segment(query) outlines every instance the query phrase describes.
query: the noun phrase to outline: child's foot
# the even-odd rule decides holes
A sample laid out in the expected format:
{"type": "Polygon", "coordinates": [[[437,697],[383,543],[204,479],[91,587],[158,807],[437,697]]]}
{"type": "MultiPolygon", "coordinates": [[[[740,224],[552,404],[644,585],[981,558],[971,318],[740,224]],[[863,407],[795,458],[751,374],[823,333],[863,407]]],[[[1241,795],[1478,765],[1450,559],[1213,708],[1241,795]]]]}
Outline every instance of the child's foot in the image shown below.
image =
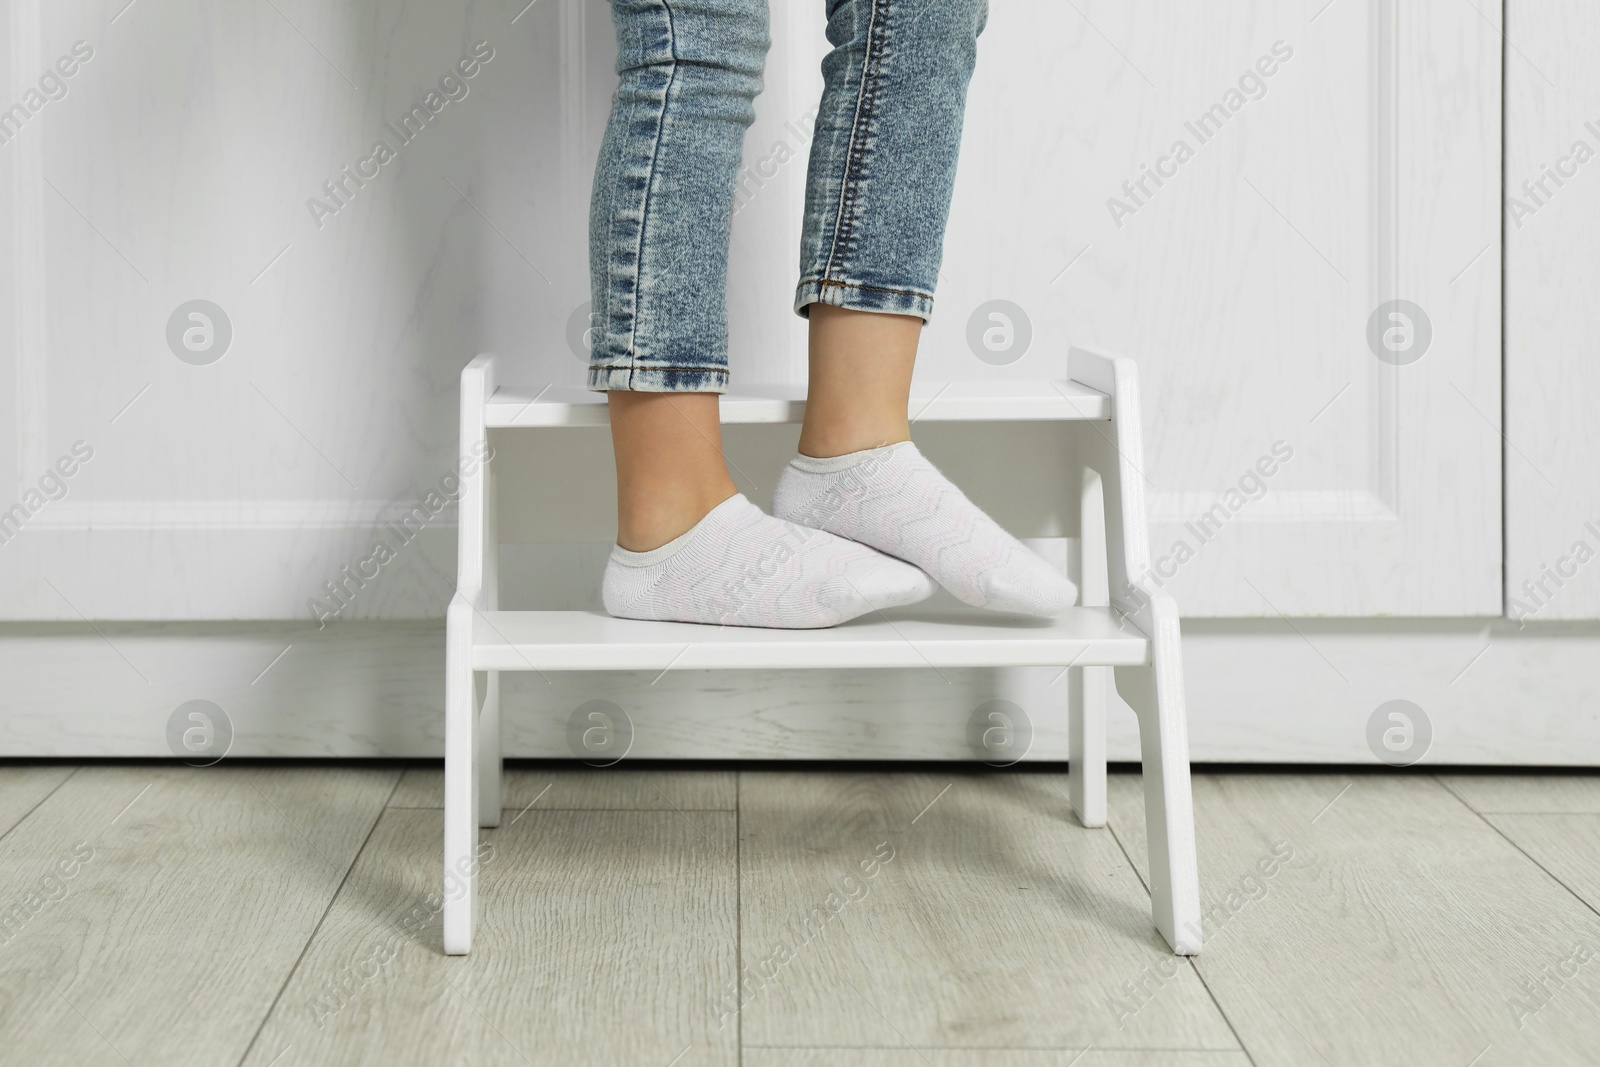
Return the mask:
{"type": "Polygon", "coordinates": [[[795,457],[780,477],[775,494],[775,516],[849,538],[916,565],[964,603],[995,610],[1045,616],[1058,614],[1076,602],[1078,590],[1071,581],[994,522],[923,456],[912,442],[907,441],[832,458],[795,457]]]}
{"type": "Polygon", "coordinates": [[[881,608],[915,603],[931,595],[935,587],[930,577],[911,565],[854,542],[767,515],[740,493],[717,505],[686,533],[655,549],[638,553],[614,546],[602,583],[603,603],[610,614],[624,618],[799,629],[831,626],[881,608]]]}

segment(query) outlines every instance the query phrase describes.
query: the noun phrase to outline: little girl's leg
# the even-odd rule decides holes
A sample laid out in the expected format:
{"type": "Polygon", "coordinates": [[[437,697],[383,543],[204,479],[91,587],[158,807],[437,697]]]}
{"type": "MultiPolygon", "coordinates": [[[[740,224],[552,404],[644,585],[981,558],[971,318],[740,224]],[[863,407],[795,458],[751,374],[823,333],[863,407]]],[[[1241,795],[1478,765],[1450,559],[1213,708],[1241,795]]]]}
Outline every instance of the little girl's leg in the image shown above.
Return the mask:
{"type": "Polygon", "coordinates": [[[997,610],[1050,616],[1073,604],[1077,592],[1070,581],[994,522],[926,459],[910,440],[907,405],[917,340],[932,307],[963,124],[966,93],[988,9],[986,0],[830,0],[828,35],[835,48],[822,63],[826,84],[811,155],[796,311],[811,318],[810,390],[799,454],[780,478],[773,507],[776,515],[866,544],[919,566],[962,601],[997,610]]]}

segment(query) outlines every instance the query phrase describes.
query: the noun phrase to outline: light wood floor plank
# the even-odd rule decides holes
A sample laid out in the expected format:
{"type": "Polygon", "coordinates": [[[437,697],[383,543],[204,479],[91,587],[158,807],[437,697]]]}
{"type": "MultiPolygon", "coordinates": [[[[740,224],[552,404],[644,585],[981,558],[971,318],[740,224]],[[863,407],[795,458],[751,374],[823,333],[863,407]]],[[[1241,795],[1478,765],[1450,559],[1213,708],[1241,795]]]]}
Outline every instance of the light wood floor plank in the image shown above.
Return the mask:
{"type": "Polygon", "coordinates": [[[56,762],[40,762],[2,761],[0,765],[0,839],[4,836],[78,768],[76,764],[56,762]]]}
{"type": "MultiPolygon", "coordinates": [[[[1571,985],[1564,1005],[1553,1004],[1525,1027],[1514,1010],[1521,982],[1567,956],[1593,915],[1430,776],[1299,774],[1197,775],[1194,780],[1206,937],[1196,966],[1257,1065],[1321,1063],[1437,1067],[1591,1064],[1600,1039],[1600,980],[1571,985]]],[[[1136,775],[1117,774],[1111,778],[1111,824],[1141,870],[1146,868],[1142,797],[1136,775]]]]}
{"type": "MultiPolygon", "coordinates": [[[[506,811],[518,811],[533,803],[540,810],[736,810],[736,779],[733,771],[659,770],[635,768],[620,764],[609,768],[528,766],[508,765],[504,776],[502,806],[506,811]]],[[[443,769],[415,768],[406,771],[391,803],[392,807],[443,808],[443,769]]]]}
{"type": "Polygon", "coordinates": [[[1236,1041],[1188,963],[1173,958],[1151,925],[1149,898],[1108,831],[1079,828],[1068,814],[1064,775],[1031,773],[941,775],[884,771],[844,774],[757,771],[741,773],[741,936],[743,965],[751,977],[741,1032],[747,1045],[1098,1048],[1237,1048],[1236,1041]],[[1161,985],[1163,993],[1140,1012],[1120,1007],[1140,983],[1161,985]]]}
{"type": "Polygon", "coordinates": [[[1487,813],[1579,813],[1600,814],[1600,773],[1591,772],[1555,772],[1535,774],[1465,774],[1441,775],[1439,779],[1477,811],[1487,813]]]}
{"type": "Polygon", "coordinates": [[[469,957],[443,956],[437,910],[443,830],[438,812],[388,809],[250,1052],[245,1067],[455,1065],[598,1064],[694,1067],[737,1063],[737,1027],[718,1028],[713,998],[736,974],[735,815],[726,812],[542,811],[537,807],[499,829],[483,831],[479,925],[469,957]]]}
{"type": "Polygon", "coordinates": [[[1518,983],[1532,983],[1521,988],[1515,1008],[1521,1031],[1565,1037],[1573,1058],[1587,1053],[1590,1064],[1597,1060],[1595,1049],[1600,1046],[1600,814],[1538,814],[1498,813],[1483,816],[1499,831],[1587,905],[1591,913],[1573,934],[1567,951],[1538,972],[1518,976],[1518,983]]]}
{"type": "Polygon", "coordinates": [[[1272,773],[1196,775],[1195,788],[1208,942],[1197,962],[1174,961],[1150,927],[1138,775],[1112,775],[1112,832],[1083,830],[1069,817],[1062,776],[1031,771],[973,774],[764,770],[745,773],[525,767],[511,797],[539,802],[484,838],[495,850],[484,866],[479,937],[471,958],[443,957],[436,910],[441,812],[400,802],[429,799],[427,771],[401,786],[398,768],[229,764],[203,770],[157,764],[0,766],[0,816],[15,823],[0,843],[0,1060],[32,1063],[457,1065],[551,1063],[808,1067],[1220,1067],[1365,1064],[1428,1067],[1594,1064],[1600,1043],[1600,812],[1589,812],[1587,776],[1272,773]],[[733,987],[738,958],[745,964],[743,1013],[733,987]],[[741,798],[741,812],[699,809],[741,798]]]}
{"type": "Polygon", "coordinates": [[[1504,813],[1484,816],[1492,825],[1597,913],[1593,929],[1597,957],[1600,957],[1600,815],[1568,814],[1526,814],[1504,813]]]}
{"type": "Polygon", "coordinates": [[[779,1049],[746,1047],[742,1067],[1252,1067],[1249,1057],[1240,1050],[1066,1050],[1054,1051],[978,1049],[779,1049]]]}
{"type": "Polygon", "coordinates": [[[0,901],[55,898],[29,915],[0,951],[0,1032],[5,1034],[5,1054],[20,1063],[144,1063],[213,1065],[237,1063],[335,893],[398,777],[398,771],[337,767],[225,765],[203,769],[166,765],[87,765],[36,809],[6,839],[0,901]]]}

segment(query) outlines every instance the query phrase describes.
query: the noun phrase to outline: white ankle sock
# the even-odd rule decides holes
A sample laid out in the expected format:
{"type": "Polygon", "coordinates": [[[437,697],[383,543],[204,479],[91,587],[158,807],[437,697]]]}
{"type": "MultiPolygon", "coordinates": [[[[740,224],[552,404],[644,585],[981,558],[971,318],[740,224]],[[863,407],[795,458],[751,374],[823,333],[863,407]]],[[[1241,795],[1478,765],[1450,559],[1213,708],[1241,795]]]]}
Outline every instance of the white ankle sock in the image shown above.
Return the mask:
{"type": "Polygon", "coordinates": [[[774,515],[857,541],[920,567],[964,603],[995,610],[1045,616],[1058,614],[1076,602],[1078,590],[1070,580],[994,522],[938,470],[908,441],[831,458],[796,456],[781,475],[775,492],[774,515]]]}
{"type": "Polygon", "coordinates": [[[936,588],[930,577],[911,565],[854,542],[767,515],[742,494],[736,494],[714,508],[686,533],[655,549],[639,553],[614,546],[603,577],[602,598],[608,613],[625,618],[800,629],[831,626],[877,609],[913,603],[929,597],[936,588]]]}

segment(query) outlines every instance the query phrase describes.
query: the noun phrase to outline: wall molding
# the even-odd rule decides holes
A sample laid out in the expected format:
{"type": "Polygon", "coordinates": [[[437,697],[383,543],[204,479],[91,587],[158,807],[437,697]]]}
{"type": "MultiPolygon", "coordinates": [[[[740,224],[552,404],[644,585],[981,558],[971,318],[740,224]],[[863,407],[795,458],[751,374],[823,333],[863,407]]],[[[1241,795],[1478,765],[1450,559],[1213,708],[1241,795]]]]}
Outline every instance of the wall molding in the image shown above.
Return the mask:
{"type": "MultiPolygon", "coordinates": [[[[355,622],[327,626],[277,622],[0,624],[0,671],[9,680],[0,730],[0,755],[12,757],[166,757],[168,719],[187,700],[210,700],[225,711],[234,729],[233,757],[439,757],[442,753],[444,636],[442,622],[355,622]]],[[[1432,725],[1432,745],[1421,764],[1600,766],[1600,624],[1401,619],[1392,620],[1194,621],[1184,624],[1192,754],[1195,761],[1378,765],[1366,742],[1368,720],[1380,704],[1398,697],[1421,707],[1432,725]]],[[[966,721],[981,703],[1006,698],[1024,710],[1035,734],[1029,759],[1064,760],[1066,682],[1055,669],[972,671],[670,672],[663,676],[599,673],[506,675],[501,690],[508,756],[572,758],[567,742],[567,719],[585,701],[607,699],[626,710],[634,726],[630,758],[707,759],[968,760],[966,721]]],[[[1123,707],[1107,723],[1111,760],[1138,760],[1133,716],[1123,707]]]]}

